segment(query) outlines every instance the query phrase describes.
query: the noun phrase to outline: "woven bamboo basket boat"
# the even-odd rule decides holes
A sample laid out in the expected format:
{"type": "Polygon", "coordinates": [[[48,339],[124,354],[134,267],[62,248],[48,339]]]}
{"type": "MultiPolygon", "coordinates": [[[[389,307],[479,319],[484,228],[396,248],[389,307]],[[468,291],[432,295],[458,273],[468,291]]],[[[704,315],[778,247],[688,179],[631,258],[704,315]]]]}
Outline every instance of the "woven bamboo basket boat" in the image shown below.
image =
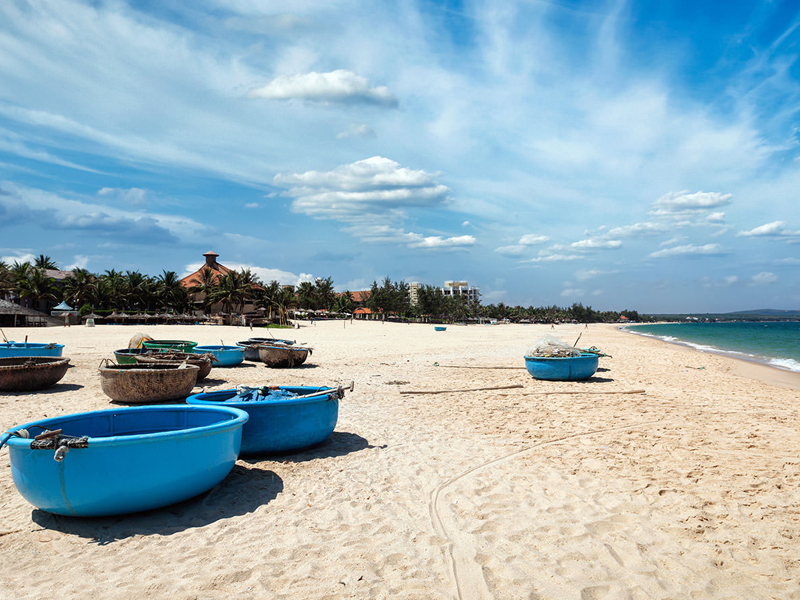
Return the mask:
{"type": "Polygon", "coordinates": [[[41,390],[52,386],[63,378],[69,367],[69,358],[32,356],[33,357],[8,357],[0,358],[0,390],[13,392],[41,390]]]}
{"type": "Polygon", "coordinates": [[[182,400],[190,394],[197,381],[199,367],[188,363],[164,362],[119,365],[105,359],[99,368],[102,391],[115,402],[134,404],[150,404],[182,400]]]}
{"type": "Polygon", "coordinates": [[[303,364],[307,358],[313,351],[310,347],[285,346],[274,344],[262,344],[258,346],[260,360],[268,367],[273,368],[292,368],[303,364]]]}
{"type": "Polygon", "coordinates": [[[189,364],[199,366],[199,371],[197,377],[197,381],[203,380],[210,374],[213,364],[216,360],[212,354],[195,354],[183,352],[171,351],[156,353],[144,353],[135,356],[136,362],[140,364],[145,363],[156,363],[171,362],[180,363],[185,361],[189,364]]]}

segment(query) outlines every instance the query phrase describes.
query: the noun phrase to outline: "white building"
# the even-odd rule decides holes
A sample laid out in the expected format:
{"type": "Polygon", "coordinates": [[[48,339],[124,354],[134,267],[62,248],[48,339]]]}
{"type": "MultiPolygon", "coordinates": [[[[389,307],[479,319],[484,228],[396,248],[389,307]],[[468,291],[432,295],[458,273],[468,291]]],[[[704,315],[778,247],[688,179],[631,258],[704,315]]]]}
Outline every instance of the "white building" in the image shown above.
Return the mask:
{"type": "Polygon", "coordinates": [[[444,287],[441,288],[444,295],[449,296],[461,295],[467,297],[468,302],[480,302],[480,287],[470,287],[467,281],[463,280],[461,281],[445,281],[444,287]]]}

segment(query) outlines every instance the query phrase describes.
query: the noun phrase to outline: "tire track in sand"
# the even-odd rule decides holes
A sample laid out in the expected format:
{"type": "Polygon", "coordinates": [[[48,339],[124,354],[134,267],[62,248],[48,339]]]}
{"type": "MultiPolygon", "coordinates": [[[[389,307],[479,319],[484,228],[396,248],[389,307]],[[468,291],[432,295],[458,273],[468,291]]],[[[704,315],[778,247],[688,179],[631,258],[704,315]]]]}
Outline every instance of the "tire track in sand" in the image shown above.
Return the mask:
{"type": "Polygon", "coordinates": [[[445,490],[459,481],[478,471],[537,449],[575,439],[612,432],[636,429],[664,423],[665,419],[572,434],[538,443],[490,460],[470,468],[437,486],[432,492],[428,504],[431,520],[437,535],[448,540],[447,547],[448,565],[451,578],[455,583],[458,600],[481,600],[494,597],[487,587],[481,568],[474,561],[474,548],[457,526],[453,518],[438,506],[445,490]]]}

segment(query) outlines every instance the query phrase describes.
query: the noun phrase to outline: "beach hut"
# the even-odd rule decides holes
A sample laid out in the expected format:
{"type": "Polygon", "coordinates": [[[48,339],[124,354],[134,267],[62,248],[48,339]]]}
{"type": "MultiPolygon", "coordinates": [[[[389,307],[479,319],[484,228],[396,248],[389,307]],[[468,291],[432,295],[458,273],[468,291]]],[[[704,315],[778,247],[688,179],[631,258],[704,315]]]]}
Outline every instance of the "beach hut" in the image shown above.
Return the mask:
{"type": "Polygon", "coordinates": [[[46,315],[33,309],[22,307],[12,302],[0,298],[0,327],[33,326],[46,326],[46,315]]]}

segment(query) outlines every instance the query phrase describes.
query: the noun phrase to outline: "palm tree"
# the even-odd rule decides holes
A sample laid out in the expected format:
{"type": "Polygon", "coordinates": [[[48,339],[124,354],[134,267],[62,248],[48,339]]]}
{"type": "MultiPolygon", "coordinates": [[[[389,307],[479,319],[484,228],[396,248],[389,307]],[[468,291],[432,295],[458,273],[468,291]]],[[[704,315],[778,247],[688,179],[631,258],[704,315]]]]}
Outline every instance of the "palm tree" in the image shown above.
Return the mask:
{"type": "Polygon", "coordinates": [[[244,280],[242,272],[234,271],[230,271],[221,277],[217,286],[212,290],[210,298],[211,304],[221,302],[224,308],[228,312],[232,312],[244,304],[250,288],[244,284],[244,280]]]}
{"type": "Polygon", "coordinates": [[[0,298],[2,298],[6,293],[11,291],[13,287],[13,276],[11,271],[6,262],[0,261],[0,298]]]}
{"type": "Polygon", "coordinates": [[[278,308],[278,300],[281,293],[281,287],[278,281],[274,280],[265,286],[261,286],[254,294],[257,306],[269,310],[269,319],[272,320],[273,314],[273,309],[278,308]]]}
{"type": "Polygon", "coordinates": [[[41,254],[35,260],[33,266],[38,269],[42,269],[45,270],[49,269],[53,270],[57,270],[58,268],[57,264],[48,256],[41,254]]]}
{"type": "Polygon", "coordinates": [[[66,302],[72,306],[77,307],[81,307],[87,304],[93,304],[97,302],[98,298],[98,285],[96,276],[92,273],[85,269],[79,268],[74,268],[70,276],[65,279],[63,291],[63,297],[66,302]]]}
{"type": "Polygon", "coordinates": [[[46,275],[44,269],[35,268],[30,270],[29,276],[18,283],[20,297],[29,299],[35,307],[40,301],[55,302],[57,301],[59,290],[55,283],[55,279],[46,275]]]}
{"type": "Polygon", "coordinates": [[[175,272],[163,270],[162,274],[156,278],[156,295],[160,303],[164,306],[182,312],[188,308],[188,294],[187,290],[180,282],[175,272]]]}
{"type": "Polygon", "coordinates": [[[316,309],[315,292],[314,284],[310,282],[301,282],[298,287],[297,294],[297,303],[300,308],[313,310],[316,309]]]}
{"type": "Polygon", "coordinates": [[[331,277],[319,278],[315,280],[314,291],[315,304],[317,308],[329,310],[332,309],[336,298],[336,295],[334,290],[333,281],[331,277]]]}
{"type": "Polygon", "coordinates": [[[197,295],[202,294],[201,306],[204,312],[208,312],[209,308],[215,303],[212,298],[217,285],[218,276],[211,268],[205,268],[200,273],[201,279],[199,283],[189,288],[189,293],[197,295]]]}
{"type": "Polygon", "coordinates": [[[112,269],[99,276],[98,280],[98,299],[100,304],[105,307],[124,310],[128,303],[129,297],[127,281],[122,273],[112,269]]]}

